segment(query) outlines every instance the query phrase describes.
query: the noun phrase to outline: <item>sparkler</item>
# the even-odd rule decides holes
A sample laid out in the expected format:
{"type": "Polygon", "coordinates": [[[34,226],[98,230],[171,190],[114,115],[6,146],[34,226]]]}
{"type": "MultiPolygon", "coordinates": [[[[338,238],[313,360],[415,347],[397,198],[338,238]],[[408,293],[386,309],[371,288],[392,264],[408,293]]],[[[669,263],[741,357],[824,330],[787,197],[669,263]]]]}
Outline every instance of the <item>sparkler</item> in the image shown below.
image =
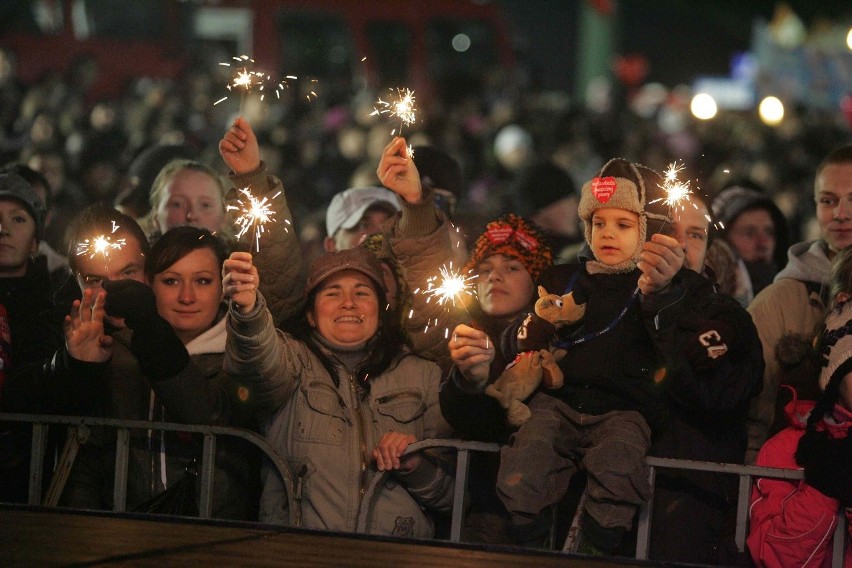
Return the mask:
{"type": "Polygon", "coordinates": [[[688,200],[692,192],[688,181],[682,181],[678,178],[678,174],[684,169],[684,165],[673,162],[668,167],[663,175],[664,182],[660,187],[665,191],[666,197],[653,200],[650,203],[662,201],[669,209],[669,214],[666,220],[660,228],[658,232],[662,232],[663,229],[673,215],[673,211],[677,208],[683,209],[683,201],[688,200]]]}
{"type": "Polygon", "coordinates": [[[465,305],[464,296],[473,297],[473,285],[472,281],[477,277],[473,276],[466,276],[454,270],[451,261],[449,264],[441,267],[438,275],[430,277],[427,281],[427,289],[422,292],[431,298],[435,298],[439,305],[444,305],[450,301],[455,308],[457,299],[464,308],[465,305]],[[434,284],[440,280],[440,284],[434,284]]]}
{"type": "MultiPolygon", "coordinates": [[[[238,89],[240,93],[240,115],[242,115],[243,103],[246,93],[256,89],[260,92],[260,100],[263,101],[268,87],[274,90],[277,99],[279,99],[282,91],[290,87],[290,81],[299,80],[296,75],[288,75],[277,81],[273,81],[271,76],[261,71],[254,70],[255,61],[246,55],[232,57],[238,68],[227,86],[228,91],[238,89]]],[[[313,88],[305,95],[308,101],[319,97],[313,88]]],[[[232,67],[232,63],[221,61],[220,66],[232,67]]],[[[215,101],[214,106],[226,100],[227,96],[215,101]]],[[[310,79],[310,83],[317,83],[318,79],[310,79]]]]}
{"type": "MultiPolygon", "coordinates": [[[[231,81],[227,86],[227,90],[239,89],[240,93],[240,105],[239,114],[242,115],[243,103],[246,94],[256,87],[262,91],[270,77],[262,72],[250,69],[256,62],[247,55],[240,55],[232,58],[241,68],[237,69],[231,81]]],[[[226,96],[215,102],[214,105],[221,103],[229,97],[226,96]]],[[[233,65],[227,62],[221,62],[220,65],[230,67],[233,65]]]]}
{"type": "Polygon", "coordinates": [[[672,162],[664,173],[664,179],[663,188],[667,195],[664,203],[671,209],[675,208],[692,193],[688,181],[682,181],[678,179],[678,174],[684,169],[684,165],[678,165],[677,162],[672,162]]]}
{"type": "Polygon", "coordinates": [[[400,125],[399,130],[393,129],[391,135],[401,135],[403,126],[409,126],[416,122],[416,112],[414,92],[409,89],[403,89],[397,88],[395,95],[393,89],[389,89],[391,95],[390,100],[386,101],[379,98],[373,111],[370,116],[377,116],[386,114],[390,117],[397,117],[400,121],[400,125]]]}
{"type": "Polygon", "coordinates": [[[248,188],[243,188],[238,191],[244,196],[236,200],[237,205],[226,205],[226,211],[236,210],[240,212],[234,222],[239,228],[237,235],[237,240],[252,229],[256,252],[259,252],[260,237],[266,229],[265,225],[274,221],[275,212],[271,207],[271,200],[276,198],[281,192],[276,193],[271,199],[265,197],[259,199],[251,193],[248,188]]]}
{"type": "MultiPolygon", "coordinates": [[[[459,304],[468,314],[466,305],[469,299],[474,296],[474,285],[475,275],[465,275],[453,269],[452,261],[448,264],[441,267],[438,274],[427,279],[427,288],[423,290],[417,289],[413,293],[421,293],[427,296],[427,303],[433,299],[440,305],[445,305],[449,311],[450,304],[455,307],[459,304]]],[[[431,326],[431,321],[426,323],[425,334],[431,326]]],[[[445,337],[449,336],[449,329],[445,328],[445,337]]],[[[434,322],[435,327],[440,323],[437,317],[434,322]]],[[[413,309],[409,316],[413,316],[413,309]]]]}
{"type": "MultiPolygon", "coordinates": [[[[109,262],[109,258],[111,251],[116,251],[121,249],[126,243],[126,238],[113,239],[107,235],[102,234],[91,238],[87,238],[83,241],[76,244],[76,256],[88,255],[91,260],[98,255],[102,255],[105,261],[107,270],[107,276],[110,277],[109,262]]],[[[113,220],[112,225],[111,234],[115,233],[119,227],[113,220]]]]}

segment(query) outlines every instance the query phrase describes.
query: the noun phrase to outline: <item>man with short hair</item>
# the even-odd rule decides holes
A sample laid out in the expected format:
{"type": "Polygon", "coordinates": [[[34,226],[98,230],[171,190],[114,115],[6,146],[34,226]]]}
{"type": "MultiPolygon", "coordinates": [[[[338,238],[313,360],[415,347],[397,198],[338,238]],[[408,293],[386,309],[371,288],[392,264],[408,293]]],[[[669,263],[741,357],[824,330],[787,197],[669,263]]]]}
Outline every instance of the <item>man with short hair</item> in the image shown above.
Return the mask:
{"type": "Polygon", "coordinates": [[[816,170],[814,193],[816,205],[816,218],[820,229],[821,239],[798,243],[789,248],[787,266],[775,276],[774,282],[759,293],[748,307],[760,336],[766,365],[763,381],[763,391],[753,403],[749,415],[749,442],[745,462],[751,464],[765,441],[773,434],[770,430],[775,418],[781,370],[776,355],[776,347],[784,334],[800,334],[812,338],[823,321],[827,307],[827,286],[831,270],[831,260],[838,251],[852,244],[852,145],[847,145],[830,152],[816,170]]]}
{"type": "Polygon", "coordinates": [[[329,252],[349,249],[359,245],[369,235],[382,232],[382,224],[400,209],[399,201],[395,193],[382,187],[361,187],[348,189],[334,196],[326,212],[327,236],[324,241],[324,249],[329,252]]]}

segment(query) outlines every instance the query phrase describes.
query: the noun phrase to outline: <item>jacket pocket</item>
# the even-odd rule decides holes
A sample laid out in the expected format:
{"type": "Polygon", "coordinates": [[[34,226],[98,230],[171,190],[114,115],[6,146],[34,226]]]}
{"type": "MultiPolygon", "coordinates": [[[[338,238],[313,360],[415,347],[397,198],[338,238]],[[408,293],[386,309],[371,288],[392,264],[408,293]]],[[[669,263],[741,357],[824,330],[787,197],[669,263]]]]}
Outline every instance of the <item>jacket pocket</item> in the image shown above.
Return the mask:
{"type": "Polygon", "coordinates": [[[335,445],[341,445],[344,439],[347,422],[344,403],[337,392],[332,386],[318,381],[302,385],[295,423],[294,436],[297,441],[335,445]]]}
{"type": "Polygon", "coordinates": [[[378,418],[381,433],[392,431],[400,431],[413,434],[419,439],[422,435],[423,427],[421,417],[425,414],[426,406],[422,393],[408,390],[379,396],[374,399],[375,414],[378,418]]]}

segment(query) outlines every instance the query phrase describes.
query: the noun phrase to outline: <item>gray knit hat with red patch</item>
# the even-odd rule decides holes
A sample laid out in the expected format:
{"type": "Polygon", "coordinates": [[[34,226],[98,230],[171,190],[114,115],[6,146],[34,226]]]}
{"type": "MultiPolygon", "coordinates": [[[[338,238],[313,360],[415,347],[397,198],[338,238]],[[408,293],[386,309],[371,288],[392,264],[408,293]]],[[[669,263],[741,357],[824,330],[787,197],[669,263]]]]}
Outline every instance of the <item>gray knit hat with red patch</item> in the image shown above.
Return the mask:
{"type": "Polygon", "coordinates": [[[634,212],[640,216],[640,244],[646,240],[648,219],[652,219],[664,222],[669,219],[668,207],[664,205],[665,195],[662,176],[650,168],[629,162],[621,158],[614,158],[604,165],[597,176],[583,185],[578,210],[578,214],[585,224],[585,235],[587,242],[591,242],[591,219],[595,210],[602,208],[616,208],[634,212]]]}

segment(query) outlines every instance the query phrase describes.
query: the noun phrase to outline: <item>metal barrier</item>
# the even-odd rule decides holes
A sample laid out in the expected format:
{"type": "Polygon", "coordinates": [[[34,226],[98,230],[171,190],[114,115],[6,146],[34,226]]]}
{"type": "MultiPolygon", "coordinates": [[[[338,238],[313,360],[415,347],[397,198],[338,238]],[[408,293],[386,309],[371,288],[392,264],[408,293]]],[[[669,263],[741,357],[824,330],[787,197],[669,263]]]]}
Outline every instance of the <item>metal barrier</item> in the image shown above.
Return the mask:
{"type": "Polygon", "coordinates": [[[28,502],[33,505],[41,504],[41,495],[43,484],[43,467],[49,425],[65,425],[78,429],[70,435],[76,436],[79,430],[97,426],[116,428],[116,457],[113,496],[113,511],[124,512],[126,506],[128,465],[130,445],[130,430],[152,430],[196,433],[204,436],[201,460],[199,514],[200,518],[210,518],[212,509],[212,490],[214,482],[216,445],[216,436],[229,436],[242,439],[252,444],[263,452],[280,474],[287,494],[291,527],[301,523],[299,502],[295,499],[293,477],[287,464],[261,434],[238,428],[215,426],[181,424],[161,422],[83,417],[0,413],[0,422],[33,423],[28,502]]]}
{"type": "MultiPolygon", "coordinates": [[[[28,504],[40,504],[48,425],[65,425],[77,429],[70,435],[85,437],[85,429],[96,425],[117,429],[114,493],[114,512],[124,512],[126,504],[127,478],[131,429],[188,432],[204,435],[199,513],[200,518],[210,518],[215,468],[216,436],[230,436],[240,438],[259,448],[279,472],[287,494],[290,526],[299,526],[301,521],[300,506],[295,496],[293,478],[287,463],[261,434],[239,428],[100,418],[0,413],[0,422],[33,423],[28,504]]],[[[650,457],[645,459],[650,468],[649,479],[653,496],[640,508],[637,526],[636,559],[647,560],[654,489],[657,469],[678,469],[724,473],[739,476],[739,485],[735,542],[740,552],[745,551],[750,495],[755,478],[767,478],[799,480],[804,478],[804,471],[731,464],[650,457]]],[[[464,516],[464,501],[470,462],[470,452],[498,452],[501,444],[445,439],[430,439],[416,442],[407,447],[405,454],[433,448],[447,448],[455,450],[457,454],[450,542],[460,542],[464,516]]],[[[367,533],[380,486],[384,483],[389,473],[385,471],[374,475],[365,493],[357,521],[356,532],[367,533]]],[[[832,567],[842,568],[845,549],[846,518],[841,509],[834,535],[832,567]]],[[[569,542],[576,537],[577,521],[575,517],[563,550],[570,550],[569,542]]]]}
{"type": "MultiPolygon", "coordinates": [[[[650,524],[653,506],[653,495],[657,469],[678,469],[724,473],[738,475],[739,481],[735,539],[738,550],[744,553],[747,533],[748,517],[751,491],[755,478],[768,478],[798,480],[804,479],[804,471],[742,465],[651,457],[647,457],[646,462],[650,468],[649,479],[652,490],[652,497],[640,508],[637,529],[636,559],[647,560],[650,535],[650,524]]],[[[460,542],[461,528],[463,523],[464,493],[466,487],[469,464],[469,452],[474,451],[498,452],[501,445],[478,442],[434,439],[420,441],[409,445],[404,454],[431,448],[454,448],[458,453],[450,542],[460,542]]],[[[366,533],[377,496],[377,490],[384,482],[389,472],[385,471],[374,476],[364,495],[356,531],[366,533]]],[[[832,554],[832,568],[843,568],[845,548],[846,519],[842,509],[838,513],[838,521],[835,529],[832,554]]],[[[577,519],[575,515],[563,550],[570,551],[569,541],[576,539],[577,519]]]]}

